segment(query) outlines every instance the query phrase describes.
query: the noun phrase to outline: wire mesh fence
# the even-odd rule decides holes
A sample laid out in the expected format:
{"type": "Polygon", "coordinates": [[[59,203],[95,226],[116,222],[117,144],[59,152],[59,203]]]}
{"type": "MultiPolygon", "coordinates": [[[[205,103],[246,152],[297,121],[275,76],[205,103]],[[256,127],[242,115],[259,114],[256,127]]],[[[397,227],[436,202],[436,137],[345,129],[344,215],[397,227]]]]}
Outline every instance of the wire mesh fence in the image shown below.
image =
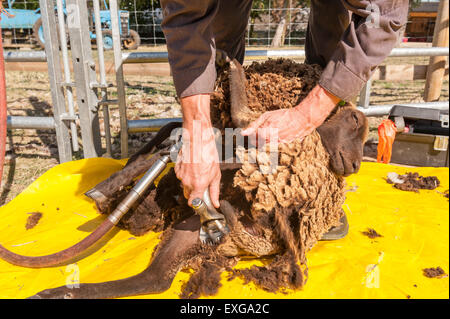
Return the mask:
{"type": "MultiPolygon", "coordinates": [[[[254,0],[245,36],[247,46],[302,46],[305,42],[309,11],[309,0],[254,0]]],[[[16,16],[12,19],[2,15],[2,24],[5,46],[13,48],[29,47],[40,49],[36,40],[39,30],[34,26],[40,16],[39,7],[39,0],[3,0],[3,6],[9,11],[16,16]]],[[[152,46],[165,45],[165,38],[161,26],[163,14],[159,0],[120,0],[120,9],[129,13],[129,28],[138,32],[142,45],[152,46]]],[[[416,13],[411,15],[406,27],[406,31],[403,36],[403,41],[413,41],[432,42],[434,19],[433,8],[427,8],[427,13],[423,17],[416,13]]],[[[102,10],[108,10],[108,0],[100,0],[102,10]]],[[[416,9],[421,1],[414,1],[416,9]]]]}
{"type": "MultiPolygon", "coordinates": [[[[309,8],[303,3],[307,1],[296,1],[296,5],[292,4],[293,1],[289,1],[291,5],[283,8],[283,4],[287,1],[267,0],[255,0],[253,3],[246,33],[246,44],[249,46],[270,46],[274,39],[278,27],[280,27],[280,22],[284,21],[281,43],[282,42],[287,46],[304,44],[306,30],[309,12],[309,8]]],[[[130,28],[136,30],[141,36],[142,43],[153,45],[165,44],[165,39],[161,27],[161,23],[163,19],[163,13],[159,1],[144,1],[134,0],[132,1],[122,1],[121,7],[130,12],[130,28]]]]}

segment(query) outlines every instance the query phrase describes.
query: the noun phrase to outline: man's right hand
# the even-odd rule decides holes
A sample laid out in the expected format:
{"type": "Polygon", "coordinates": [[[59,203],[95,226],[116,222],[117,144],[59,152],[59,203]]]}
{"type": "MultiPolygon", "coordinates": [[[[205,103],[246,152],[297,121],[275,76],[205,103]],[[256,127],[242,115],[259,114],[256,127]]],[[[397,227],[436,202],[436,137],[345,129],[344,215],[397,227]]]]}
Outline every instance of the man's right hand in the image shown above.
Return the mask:
{"type": "Polygon", "coordinates": [[[220,171],[219,159],[211,123],[210,118],[210,98],[209,94],[202,94],[182,98],[181,103],[183,114],[183,145],[178,157],[175,167],[175,172],[177,177],[182,183],[184,190],[184,195],[188,200],[188,204],[192,206],[192,200],[196,198],[202,198],[206,189],[208,189],[212,203],[217,208],[220,206],[219,199],[221,172],[220,171]]]}

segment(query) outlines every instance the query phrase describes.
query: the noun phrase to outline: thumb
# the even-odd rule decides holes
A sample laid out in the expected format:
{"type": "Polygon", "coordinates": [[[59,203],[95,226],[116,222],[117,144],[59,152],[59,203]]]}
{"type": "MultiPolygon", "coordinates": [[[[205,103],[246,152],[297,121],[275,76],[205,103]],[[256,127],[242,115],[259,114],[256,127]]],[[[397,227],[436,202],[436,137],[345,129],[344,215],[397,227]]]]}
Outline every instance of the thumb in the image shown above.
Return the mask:
{"type": "Polygon", "coordinates": [[[245,136],[254,135],[255,131],[256,133],[257,128],[254,128],[249,126],[249,127],[246,128],[241,131],[241,135],[245,136]]]}
{"type": "Polygon", "coordinates": [[[209,192],[211,201],[215,208],[219,208],[220,204],[219,200],[220,188],[220,178],[216,179],[214,179],[211,183],[209,187],[209,192]]]}
{"type": "Polygon", "coordinates": [[[241,134],[244,136],[254,135],[259,127],[264,123],[265,119],[266,118],[262,115],[256,120],[249,124],[249,126],[241,131],[241,134]]]}

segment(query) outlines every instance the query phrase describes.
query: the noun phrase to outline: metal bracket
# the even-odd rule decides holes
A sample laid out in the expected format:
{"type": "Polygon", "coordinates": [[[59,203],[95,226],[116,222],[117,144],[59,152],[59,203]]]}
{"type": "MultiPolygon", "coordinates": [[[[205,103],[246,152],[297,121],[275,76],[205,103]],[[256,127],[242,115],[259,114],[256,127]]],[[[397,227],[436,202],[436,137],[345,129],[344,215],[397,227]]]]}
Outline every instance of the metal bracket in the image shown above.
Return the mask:
{"type": "Polygon", "coordinates": [[[449,128],[449,115],[447,114],[440,114],[439,119],[441,122],[441,126],[444,128],[449,128]]]}
{"type": "Polygon", "coordinates": [[[99,82],[91,82],[90,84],[90,88],[92,89],[97,88],[104,89],[108,88],[113,87],[113,84],[109,83],[105,84],[97,83],[99,82]]]}
{"type": "Polygon", "coordinates": [[[67,113],[63,113],[60,115],[60,119],[63,120],[71,121],[75,121],[79,119],[78,115],[74,114],[76,115],[71,115],[67,113]]]}
{"type": "Polygon", "coordinates": [[[77,85],[73,82],[62,82],[61,85],[63,87],[74,87],[77,85]]]}
{"type": "Polygon", "coordinates": [[[117,99],[112,100],[106,99],[108,100],[100,100],[98,101],[98,105],[117,105],[119,103],[117,99]]]}

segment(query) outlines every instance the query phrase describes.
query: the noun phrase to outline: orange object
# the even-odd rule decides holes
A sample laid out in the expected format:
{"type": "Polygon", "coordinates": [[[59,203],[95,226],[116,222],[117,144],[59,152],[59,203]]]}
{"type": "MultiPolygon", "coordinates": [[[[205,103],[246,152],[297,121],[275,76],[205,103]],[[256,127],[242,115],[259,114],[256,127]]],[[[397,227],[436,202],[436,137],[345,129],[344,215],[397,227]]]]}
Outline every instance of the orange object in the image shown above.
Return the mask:
{"type": "Polygon", "coordinates": [[[393,121],[388,119],[384,119],[378,127],[378,131],[379,141],[377,149],[377,162],[381,162],[387,164],[389,163],[391,158],[392,152],[392,146],[395,139],[396,133],[396,126],[393,121]]]}

